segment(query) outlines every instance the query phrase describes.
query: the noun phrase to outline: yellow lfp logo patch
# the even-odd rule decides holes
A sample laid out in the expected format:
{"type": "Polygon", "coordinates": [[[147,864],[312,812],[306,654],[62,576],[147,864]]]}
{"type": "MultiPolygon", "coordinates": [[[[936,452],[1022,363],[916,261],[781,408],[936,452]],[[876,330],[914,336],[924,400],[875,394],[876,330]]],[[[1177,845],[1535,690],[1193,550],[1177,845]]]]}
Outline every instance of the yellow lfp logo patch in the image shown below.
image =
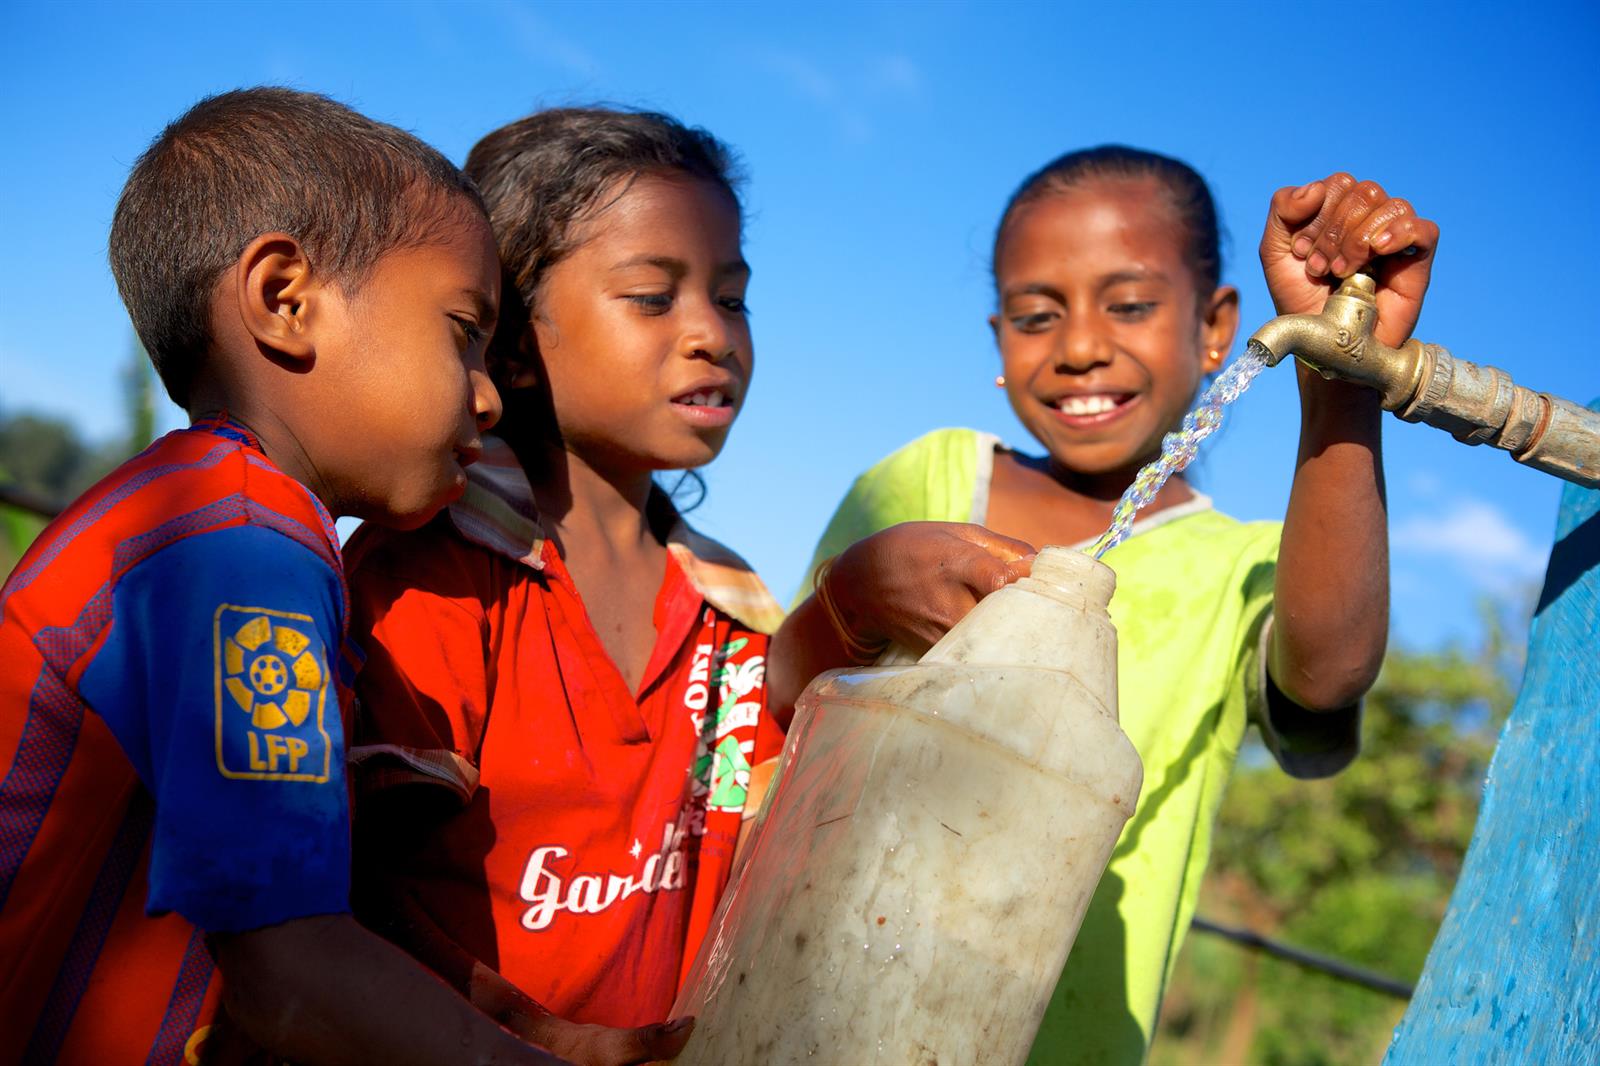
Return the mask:
{"type": "Polygon", "coordinates": [[[312,620],[308,615],[224,604],[216,610],[214,629],[216,689],[216,754],[219,771],[229,778],[323,782],[329,779],[332,744],[323,724],[328,670],[312,620]]]}

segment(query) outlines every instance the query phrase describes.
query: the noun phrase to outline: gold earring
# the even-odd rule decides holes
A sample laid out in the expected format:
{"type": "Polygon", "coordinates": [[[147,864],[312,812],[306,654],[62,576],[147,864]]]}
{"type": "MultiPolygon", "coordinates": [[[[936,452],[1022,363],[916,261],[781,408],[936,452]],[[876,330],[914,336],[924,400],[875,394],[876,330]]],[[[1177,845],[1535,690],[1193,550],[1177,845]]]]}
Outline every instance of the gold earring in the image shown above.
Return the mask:
{"type": "Polygon", "coordinates": [[[1212,364],[1220,363],[1222,359],[1222,353],[1216,349],[1211,349],[1208,353],[1208,359],[1212,364]]]}
{"type": "Polygon", "coordinates": [[[998,387],[1004,388],[1006,380],[1004,375],[997,375],[994,380],[994,384],[998,387]]]}

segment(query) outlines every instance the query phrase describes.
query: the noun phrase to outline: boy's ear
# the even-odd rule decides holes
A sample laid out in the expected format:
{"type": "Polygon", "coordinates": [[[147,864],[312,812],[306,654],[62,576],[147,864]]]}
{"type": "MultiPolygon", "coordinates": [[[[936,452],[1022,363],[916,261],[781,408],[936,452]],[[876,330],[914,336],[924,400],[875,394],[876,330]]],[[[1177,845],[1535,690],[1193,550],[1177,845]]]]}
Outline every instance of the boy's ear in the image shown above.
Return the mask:
{"type": "Polygon", "coordinates": [[[310,359],[316,352],[311,329],[322,293],[320,284],[313,277],[308,257],[296,239],[284,233],[276,232],[257,236],[242,252],[235,269],[236,298],[243,325],[260,346],[294,360],[310,359]]]}
{"type": "Polygon", "coordinates": [[[1202,309],[1200,328],[1200,348],[1203,359],[1211,359],[1211,353],[1217,353],[1215,358],[1204,367],[1209,374],[1220,369],[1223,360],[1231,347],[1239,325],[1239,299],[1237,289],[1232,286],[1224,285],[1217,288],[1202,309]]]}

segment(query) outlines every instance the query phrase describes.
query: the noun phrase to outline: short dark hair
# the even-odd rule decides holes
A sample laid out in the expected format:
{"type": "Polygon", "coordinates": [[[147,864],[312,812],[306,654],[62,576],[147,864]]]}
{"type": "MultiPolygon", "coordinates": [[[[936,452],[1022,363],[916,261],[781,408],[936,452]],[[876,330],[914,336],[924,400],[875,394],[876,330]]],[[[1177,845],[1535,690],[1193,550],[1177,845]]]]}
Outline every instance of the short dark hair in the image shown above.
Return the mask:
{"type": "Polygon", "coordinates": [[[580,107],[543,110],[492,131],[473,146],[464,168],[484,196],[505,275],[497,347],[515,347],[527,325],[540,282],[551,267],[574,249],[574,224],[603,206],[599,198],[616,182],[648,173],[676,172],[709,183],[725,191],[738,207],[739,168],[731,150],[705,129],[688,126],[662,113],[598,107],[580,107]]]}
{"type": "Polygon", "coordinates": [[[1221,246],[1222,236],[1215,204],[1208,185],[1198,172],[1182,161],[1147,150],[1111,144],[1064,153],[1027,177],[1008,201],[996,231],[993,253],[996,257],[1007,226],[1018,209],[1045,196],[1070,189],[1090,179],[1154,179],[1164,191],[1168,202],[1185,229],[1184,259],[1195,282],[1201,302],[1207,300],[1220,282],[1222,266],[1221,246]]]}
{"type": "Polygon", "coordinates": [[[409,133],[368,118],[325,96],[278,87],[262,87],[225,92],[202,100],[165,129],[136,162],[117,204],[108,247],[112,270],[134,326],[173,401],[187,408],[192,381],[211,343],[209,320],[211,296],[217,281],[253,239],[267,232],[284,231],[302,244],[314,269],[353,293],[376,262],[388,251],[425,244],[439,237],[448,217],[441,198],[462,198],[480,212],[484,208],[470,180],[444,156],[409,133]]]}

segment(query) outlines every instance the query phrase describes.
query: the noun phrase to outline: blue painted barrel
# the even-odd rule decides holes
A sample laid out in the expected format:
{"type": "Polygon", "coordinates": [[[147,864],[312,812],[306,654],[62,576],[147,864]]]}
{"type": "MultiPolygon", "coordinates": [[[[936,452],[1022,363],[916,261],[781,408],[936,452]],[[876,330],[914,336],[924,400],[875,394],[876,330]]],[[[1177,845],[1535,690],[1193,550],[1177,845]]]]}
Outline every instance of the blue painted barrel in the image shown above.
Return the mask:
{"type": "Polygon", "coordinates": [[[1563,494],[1555,541],[1531,631],[1525,679],[1490,766],[1484,801],[1459,882],[1408,1011],[1394,1034],[1385,1065],[1496,1063],[1600,1064],[1600,492],[1569,485],[1563,494]]]}

